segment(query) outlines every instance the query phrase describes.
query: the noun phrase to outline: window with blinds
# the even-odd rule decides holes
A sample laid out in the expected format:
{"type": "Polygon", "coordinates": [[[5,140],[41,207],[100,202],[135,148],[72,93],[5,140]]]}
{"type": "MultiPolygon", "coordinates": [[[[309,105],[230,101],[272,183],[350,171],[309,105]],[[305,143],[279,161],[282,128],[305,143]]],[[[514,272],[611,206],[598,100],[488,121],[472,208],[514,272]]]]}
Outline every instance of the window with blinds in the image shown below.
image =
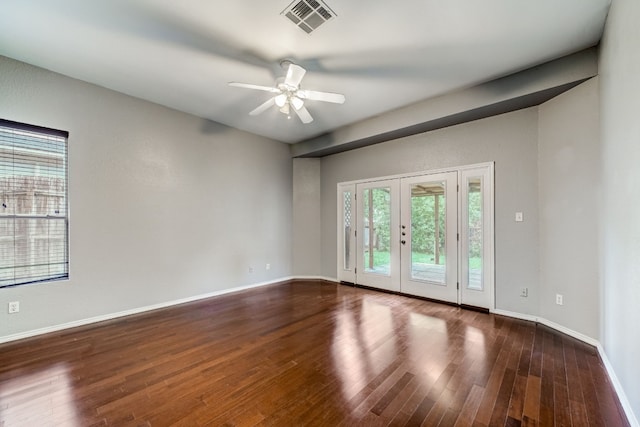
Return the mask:
{"type": "Polygon", "coordinates": [[[5,287],[67,278],[69,270],[68,253],[67,132],[0,120],[0,288],[5,287]]]}

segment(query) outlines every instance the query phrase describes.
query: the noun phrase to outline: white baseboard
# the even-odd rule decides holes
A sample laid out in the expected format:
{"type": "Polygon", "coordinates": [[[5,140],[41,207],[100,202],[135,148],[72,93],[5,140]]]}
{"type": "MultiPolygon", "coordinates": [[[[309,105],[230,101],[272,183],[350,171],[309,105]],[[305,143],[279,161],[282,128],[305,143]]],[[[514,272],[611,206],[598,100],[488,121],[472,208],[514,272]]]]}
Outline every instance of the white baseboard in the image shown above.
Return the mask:
{"type": "Polygon", "coordinates": [[[601,344],[600,342],[586,335],[570,329],[541,317],[503,310],[496,309],[490,311],[491,313],[513,318],[535,322],[549,327],[586,343],[596,347],[601,344]]]}
{"type": "Polygon", "coordinates": [[[491,313],[505,316],[539,323],[584,342],[597,348],[599,354],[614,388],[620,402],[626,415],[631,427],[640,427],[640,425],[623,388],[610,362],[602,345],[598,340],[578,332],[570,329],[551,321],[536,316],[500,310],[491,310],[491,313]]]}
{"type": "Polygon", "coordinates": [[[339,283],[339,280],[335,278],[332,278],[324,276],[296,276],[291,279],[298,280],[319,280],[331,282],[335,283],[339,283]]]}
{"type": "Polygon", "coordinates": [[[493,314],[495,314],[513,318],[535,322],[537,322],[537,318],[536,316],[520,313],[503,310],[497,309],[493,309],[489,311],[493,314]]]}
{"type": "Polygon", "coordinates": [[[10,335],[0,336],[0,344],[49,333],[108,320],[159,309],[200,300],[235,292],[266,286],[290,280],[297,279],[293,277],[285,277],[268,281],[226,289],[175,300],[136,308],[74,321],[56,325],[27,331],[10,335]]]}
{"type": "Polygon", "coordinates": [[[600,346],[600,342],[593,338],[558,324],[554,322],[548,320],[544,318],[538,318],[537,322],[544,325],[577,339],[595,347],[600,346]]]}

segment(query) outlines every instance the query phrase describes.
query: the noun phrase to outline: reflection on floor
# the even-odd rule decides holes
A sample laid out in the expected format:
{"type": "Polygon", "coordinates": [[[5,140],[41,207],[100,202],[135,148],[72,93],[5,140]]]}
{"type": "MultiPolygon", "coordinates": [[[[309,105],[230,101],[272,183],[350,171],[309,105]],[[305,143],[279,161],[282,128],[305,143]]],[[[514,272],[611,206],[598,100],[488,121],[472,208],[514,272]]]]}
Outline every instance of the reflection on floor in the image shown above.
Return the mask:
{"type": "Polygon", "coordinates": [[[396,295],[316,281],[292,281],[10,343],[0,345],[0,426],[98,426],[113,425],[158,426],[239,425],[324,426],[382,425],[471,426],[507,425],[628,426],[595,348],[537,324],[396,295]]]}

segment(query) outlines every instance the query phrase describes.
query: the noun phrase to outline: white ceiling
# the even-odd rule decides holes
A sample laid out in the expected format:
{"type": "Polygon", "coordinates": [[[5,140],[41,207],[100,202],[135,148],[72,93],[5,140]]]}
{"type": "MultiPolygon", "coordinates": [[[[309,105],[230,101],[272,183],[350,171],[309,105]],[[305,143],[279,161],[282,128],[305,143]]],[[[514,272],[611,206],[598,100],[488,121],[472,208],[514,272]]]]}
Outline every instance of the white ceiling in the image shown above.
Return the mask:
{"type": "Polygon", "coordinates": [[[0,19],[0,54],[240,129],[288,143],[298,142],[424,99],[500,77],[598,44],[611,0],[368,0],[325,0],[326,4],[338,15],[308,35],[281,14],[291,0],[2,0],[0,19]],[[307,126],[272,109],[254,118],[247,113],[269,98],[269,93],[229,87],[227,82],[238,81],[270,86],[283,72],[278,63],[285,58],[291,59],[308,70],[302,88],[343,93],[348,101],[343,105],[307,101],[306,105],[316,120],[307,126]]]}

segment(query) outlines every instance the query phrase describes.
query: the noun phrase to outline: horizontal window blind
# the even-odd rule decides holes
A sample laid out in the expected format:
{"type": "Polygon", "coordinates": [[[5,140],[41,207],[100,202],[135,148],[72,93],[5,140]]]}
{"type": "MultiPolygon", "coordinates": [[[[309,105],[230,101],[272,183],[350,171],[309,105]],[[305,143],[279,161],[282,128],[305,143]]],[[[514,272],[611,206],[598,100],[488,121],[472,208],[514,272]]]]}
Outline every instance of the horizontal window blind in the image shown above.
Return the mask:
{"type": "Polygon", "coordinates": [[[0,287],[4,287],[51,280],[67,278],[69,270],[68,253],[67,149],[68,134],[65,132],[7,121],[0,119],[0,287]]]}

